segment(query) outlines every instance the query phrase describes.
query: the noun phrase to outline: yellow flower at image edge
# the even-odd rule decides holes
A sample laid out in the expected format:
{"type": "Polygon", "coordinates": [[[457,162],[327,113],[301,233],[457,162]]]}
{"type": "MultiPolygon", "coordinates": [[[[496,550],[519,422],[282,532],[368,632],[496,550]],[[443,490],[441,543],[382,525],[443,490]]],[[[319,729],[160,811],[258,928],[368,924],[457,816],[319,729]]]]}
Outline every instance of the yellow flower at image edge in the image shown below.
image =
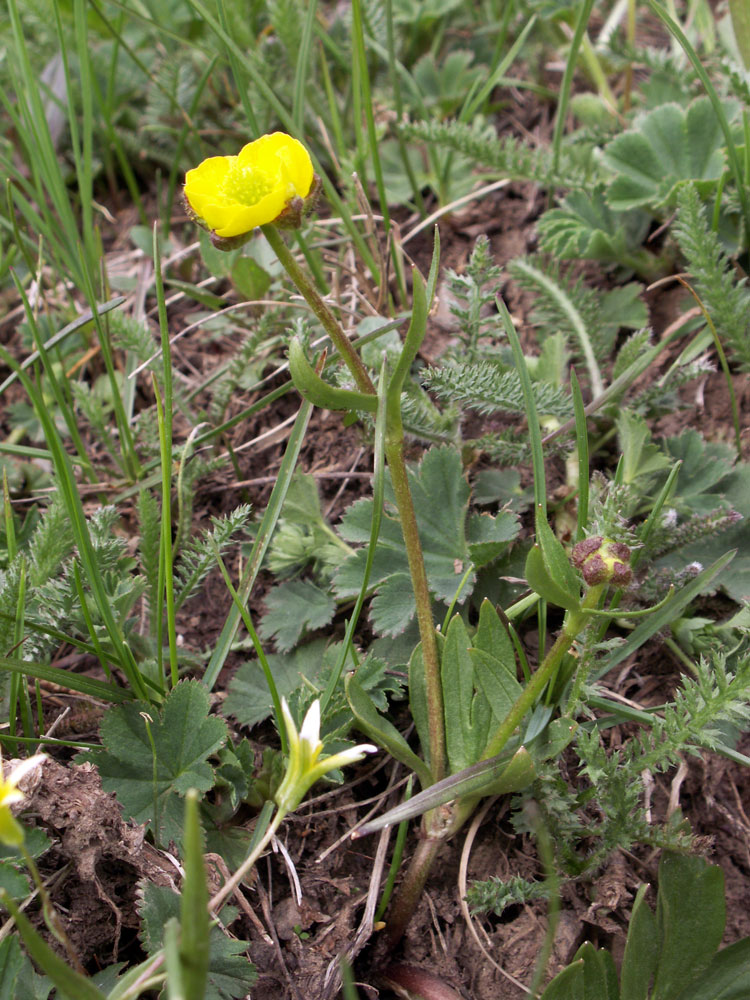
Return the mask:
{"type": "Polygon", "coordinates": [[[198,218],[219,237],[230,238],[248,234],[253,228],[276,221],[294,198],[306,199],[313,186],[314,172],[309,153],[299,141],[284,133],[276,132],[262,137],[244,146],[237,156],[212,156],[186,174],[184,193],[189,206],[198,218]]]}
{"type": "Polygon", "coordinates": [[[13,847],[23,844],[24,836],[23,828],[12,814],[10,806],[23,801],[24,795],[17,787],[24,776],[32,771],[47,757],[43,754],[38,754],[17,764],[7,777],[3,776],[2,761],[0,757],[0,843],[13,847]]]}

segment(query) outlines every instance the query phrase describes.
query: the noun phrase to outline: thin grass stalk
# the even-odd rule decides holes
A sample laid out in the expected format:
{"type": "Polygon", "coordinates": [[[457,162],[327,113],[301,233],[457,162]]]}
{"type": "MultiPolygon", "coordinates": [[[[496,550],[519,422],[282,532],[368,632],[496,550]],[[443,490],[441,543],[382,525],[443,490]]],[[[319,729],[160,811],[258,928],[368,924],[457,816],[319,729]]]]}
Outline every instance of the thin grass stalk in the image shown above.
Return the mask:
{"type": "Polygon", "coordinates": [[[326,57],[324,46],[321,41],[319,48],[321,74],[328,104],[330,120],[329,124],[332,130],[336,148],[335,152],[339,162],[348,154],[348,149],[344,139],[341,117],[326,57]]]}
{"type": "Polygon", "coordinates": [[[730,170],[734,178],[740,203],[745,226],[745,246],[750,245],[750,200],[744,180],[743,171],[736,145],[720,98],[710,79],[701,59],[675,19],[655,0],[647,0],[649,8],[662,22],[680,45],[688,58],[701,82],[714,110],[719,125],[724,135],[730,170]]]}
{"type": "Polygon", "coordinates": [[[200,139],[199,135],[193,123],[193,119],[198,110],[199,104],[206,86],[213,72],[219,58],[216,54],[207,64],[198,82],[193,99],[188,110],[188,119],[183,124],[178,137],[173,160],[168,179],[167,196],[162,222],[164,234],[168,232],[171,221],[178,176],[183,153],[188,137],[192,132],[200,139]]]}
{"type": "MultiPolygon", "coordinates": [[[[140,697],[146,697],[146,690],[133,655],[115,619],[90,536],[78,488],[69,458],[62,444],[55,424],[37,390],[26,374],[4,348],[0,347],[0,355],[6,363],[17,371],[40,420],[52,458],[58,483],[73,529],[80,560],[93,594],[95,602],[113,646],[114,657],[122,668],[135,693],[140,697]]],[[[28,301],[21,287],[17,285],[30,325],[35,333],[37,347],[44,360],[44,349],[28,301]]]]}
{"type": "Polygon", "coordinates": [[[580,541],[584,536],[588,521],[589,499],[589,450],[587,421],[581,392],[575,369],[571,369],[571,391],[573,402],[576,425],[576,441],[578,468],[578,492],[576,542],[580,541]]]}
{"type": "MultiPolygon", "coordinates": [[[[31,173],[34,196],[44,219],[43,231],[51,244],[58,246],[61,258],[60,263],[80,285],[80,273],[77,247],[80,239],[78,226],[51,137],[41,97],[38,73],[32,67],[16,0],[8,1],[15,53],[20,63],[21,80],[12,71],[18,99],[19,114],[13,114],[19,134],[28,154],[28,164],[31,173]],[[54,208],[56,219],[49,212],[50,202],[54,208]],[[58,238],[62,234],[62,243],[58,238]]],[[[72,111],[68,116],[70,126],[75,127],[72,111]]],[[[4,97],[4,102],[7,108],[9,103],[4,97]]]]}
{"type": "Polygon", "coordinates": [[[553,164],[552,169],[553,176],[558,172],[561,153],[562,140],[575,67],[580,48],[593,5],[594,0],[583,0],[580,6],[573,36],[570,42],[570,47],[560,87],[560,94],[558,102],[552,141],[553,164]]]}
{"type": "MultiPolygon", "coordinates": [[[[26,582],[26,562],[22,559],[21,563],[17,597],[12,650],[14,651],[22,646],[24,639],[24,630],[26,582]]],[[[21,698],[25,679],[24,675],[18,674],[12,674],[8,698],[9,702],[8,708],[9,728],[11,737],[15,735],[18,705],[21,698]]],[[[14,745],[13,754],[17,752],[14,745]]],[[[24,735],[28,736],[31,734],[25,732],[24,735]]]]}
{"type": "MultiPolygon", "coordinates": [[[[391,235],[391,222],[375,123],[363,22],[361,0],[352,0],[352,23],[354,66],[359,68],[354,80],[355,98],[359,84],[366,123],[370,157],[372,164],[386,239],[389,240],[391,256],[402,302],[406,300],[406,289],[400,252],[395,240],[389,239],[391,235]]],[[[363,184],[366,180],[365,162],[363,157],[360,166],[363,184]]],[[[355,122],[358,139],[362,120],[358,117],[355,122]]],[[[379,283],[384,288],[387,283],[387,274],[383,274],[379,283]]]]}
{"type": "Polygon", "coordinates": [[[288,752],[288,742],[286,729],[282,714],[281,701],[271,668],[249,612],[244,602],[240,598],[234,586],[218,547],[212,539],[215,558],[227,588],[247,630],[252,642],[267,684],[272,701],[274,718],[280,738],[282,754],[286,756],[288,752]]]}
{"type": "Polygon", "coordinates": [[[175,615],[171,504],[173,430],[172,425],[173,403],[173,389],[169,332],[161,269],[158,226],[154,225],[153,239],[154,273],[163,361],[164,395],[163,407],[155,374],[153,378],[159,433],[162,485],[162,515],[160,523],[160,553],[157,592],[158,596],[157,619],[157,656],[161,670],[163,662],[162,642],[163,624],[162,593],[165,597],[171,685],[175,686],[179,678],[175,615]]]}
{"type": "Polygon", "coordinates": [[[250,97],[250,91],[247,85],[248,81],[252,75],[249,71],[248,57],[243,55],[233,44],[228,44],[227,40],[231,39],[226,12],[225,0],[217,0],[218,21],[223,39],[226,55],[239,97],[253,138],[258,138],[262,132],[258,119],[255,114],[250,97]]]}
{"type": "MultiPolygon", "coordinates": [[[[256,536],[248,561],[237,588],[239,599],[243,604],[247,602],[277,523],[299,456],[312,410],[312,404],[303,401],[288,440],[287,447],[270,497],[256,536]]],[[[210,691],[214,687],[229,652],[241,619],[237,606],[233,602],[203,676],[203,682],[210,691]]]]}
{"type": "MultiPolygon", "coordinates": [[[[389,83],[393,96],[398,121],[402,121],[404,113],[399,74],[397,68],[395,35],[393,19],[393,0],[385,0],[386,23],[387,29],[387,59],[389,83]]],[[[418,211],[422,220],[426,217],[427,209],[408,154],[408,147],[401,133],[397,129],[396,136],[401,160],[412,190],[412,195],[418,211]]]]}
{"type": "Polygon", "coordinates": [[[378,406],[375,423],[372,492],[373,513],[362,584],[348,622],[340,656],[320,699],[320,710],[323,717],[338,684],[350,651],[354,652],[353,637],[364,603],[368,595],[369,581],[375,556],[382,520],[384,501],[385,479],[384,473],[386,428],[387,416],[386,401],[387,381],[385,375],[386,361],[384,357],[378,389],[378,406]]]}
{"type": "Polygon", "coordinates": [[[304,134],[304,124],[307,82],[314,23],[317,15],[317,0],[308,0],[299,49],[296,58],[294,93],[292,108],[292,117],[298,134],[304,134]]]}
{"type": "Polygon", "coordinates": [[[491,67],[487,80],[475,94],[469,93],[466,98],[457,119],[466,122],[471,121],[479,109],[489,97],[493,89],[500,84],[513,64],[523,48],[527,38],[537,21],[537,14],[532,14],[504,58],[500,57],[500,49],[496,47],[494,59],[494,68],[491,67]]]}

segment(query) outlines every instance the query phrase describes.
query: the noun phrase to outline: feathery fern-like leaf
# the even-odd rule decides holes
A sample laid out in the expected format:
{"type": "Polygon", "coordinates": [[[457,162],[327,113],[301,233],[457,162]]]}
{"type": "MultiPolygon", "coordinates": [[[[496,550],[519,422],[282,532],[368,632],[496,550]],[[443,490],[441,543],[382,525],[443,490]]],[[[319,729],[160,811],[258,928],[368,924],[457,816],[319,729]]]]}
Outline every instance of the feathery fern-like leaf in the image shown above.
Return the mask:
{"type": "MultiPolygon", "coordinates": [[[[421,374],[425,384],[441,398],[464,405],[484,415],[501,411],[524,414],[524,399],[518,372],[505,369],[492,359],[471,364],[448,365],[438,368],[428,368],[421,374]]],[[[543,415],[566,419],[571,415],[572,409],[569,396],[562,390],[546,382],[533,382],[533,388],[538,412],[543,415]]]]}
{"type": "Polygon", "coordinates": [[[475,163],[514,180],[530,180],[545,186],[563,186],[570,189],[584,186],[589,180],[588,174],[564,152],[558,170],[554,172],[551,154],[547,149],[532,148],[512,137],[499,138],[491,126],[462,123],[457,121],[440,122],[431,120],[427,121],[406,121],[396,127],[405,138],[451,149],[469,156],[475,163]]]}
{"type": "Polygon", "coordinates": [[[249,505],[243,503],[228,515],[211,518],[211,527],[203,531],[200,536],[189,541],[181,552],[176,569],[176,576],[178,585],[175,601],[176,608],[180,607],[188,598],[196,593],[200,585],[216,563],[216,550],[223,552],[237,534],[246,529],[252,511],[249,505]]]}
{"type": "Polygon", "coordinates": [[[745,277],[737,280],[732,265],[720,244],[717,236],[710,227],[697,192],[694,185],[685,185],[678,194],[678,221],[672,230],[687,261],[692,283],[715,327],[718,336],[744,370],[750,369],[750,294],[745,277]]]}

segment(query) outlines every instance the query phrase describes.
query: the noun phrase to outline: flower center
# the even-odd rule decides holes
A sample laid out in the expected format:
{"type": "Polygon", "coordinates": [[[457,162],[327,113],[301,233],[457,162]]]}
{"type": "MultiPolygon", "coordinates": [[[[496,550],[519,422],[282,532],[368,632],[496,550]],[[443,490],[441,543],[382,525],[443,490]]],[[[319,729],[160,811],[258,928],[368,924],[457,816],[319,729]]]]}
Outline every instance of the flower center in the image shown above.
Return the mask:
{"type": "Polygon", "coordinates": [[[274,179],[266,173],[256,168],[232,166],[227,174],[223,187],[223,193],[227,198],[247,206],[255,205],[274,188],[274,179]]]}

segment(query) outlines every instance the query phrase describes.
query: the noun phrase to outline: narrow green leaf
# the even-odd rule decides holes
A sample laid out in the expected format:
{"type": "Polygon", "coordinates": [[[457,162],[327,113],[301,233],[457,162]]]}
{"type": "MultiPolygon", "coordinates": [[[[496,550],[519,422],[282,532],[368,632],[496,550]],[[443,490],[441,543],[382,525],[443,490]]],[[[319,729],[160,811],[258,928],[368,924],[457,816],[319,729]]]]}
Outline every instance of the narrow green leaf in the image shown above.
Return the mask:
{"type": "Polygon", "coordinates": [[[583,959],[584,964],[583,977],[583,1000],[619,1000],[619,992],[616,969],[611,955],[608,951],[595,949],[591,943],[585,942],[574,957],[583,959]]]}
{"type": "Polygon", "coordinates": [[[621,972],[621,1000],[647,1000],[652,979],[658,961],[659,941],[655,917],[644,898],[648,889],[648,885],[642,885],[638,891],[632,908],[621,972]]]}
{"type": "Polygon", "coordinates": [[[370,696],[358,682],[355,674],[349,674],[345,679],[346,694],[358,728],[375,742],[417,775],[424,789],[432,784],[434,779],[427,765],[413,752],[400,732],[379,712],[370,696]]]}
{"type": "Polygon", "coordinates": [[[339,388],[328,384],[321,378],[307,360],[299,337],[293,337],[289,345],[289,370],[295,386],[304,399],[321,408],[334,410],[376,412],[377,408],[377,395],[339,388]]]}
{"type": "MultiPolygon", "coordinates": [[[[421,642],[413,650],[408,666],[408,683],[410,711],[419,737],[421,750],[427,762],[428,767],[431,767],[427,691],[421,642]]],[[[439,650],[443,647],[439,639],[439,650]]]]}
{"type": "Polygon", "coordinates": [[[13,900],[4,891],[0,891],[0,898],[14,919],[18,930],[32,959],[50,978],[60,991],[77,1000],[106,1000],[105,995],[86,977],[73,970],[64,959],[57,955],[38,934],[13,900]]]}
{"type": "Polygon", "coordinates": [[[478,799],[487,794],[505,794],[525,788],[536,778],[536,772],[530,756],[524,747],[520,747],[511,758],[507,751],[495,757],[477,763],[432,785],[359,829],[356,836],[364,836],[383,828],[412,818],[448,802],[458,799],[478,799]]]}
{"type": "Polygon", "coordinates": [[[164,927],[164,949],[166,972],[166,986],[167,1000],[187,1000],[183,978],[183,971],[179,941],[179,921],[173,917],[168,920],[164,927]]]}
{"type": "Polygon", "coordinates": [[[4,671],[44,680],[109,702],[120,703],[131,701],[135,696],[130,690],[65,670],[30,661],[18,660],[6,657],[0,657],[0,674],[4,671]]]}
{"type": "MultiPolygon", "coordinates": [[[[310,403],[304,402],[300,408],[289,438],[283,459],[248,561],[237,589],[239,599],[245,604],[248,600],[280,514],[303,443],[312,408],[310,403]]],[[[229,653],[241,619],[237,605],[233,602],[202,679],[205,686],[211,690],[216,682],[229,653]]]]}
{"type": "Polygon", "coordinates": [[[195,789],[189,789],[185,803],[185,829],[183,847],[185,878],[182,886],[180,916],[181,937],[180,944],[180,962],[183,974],[185,1000],[204,1000],[210,957],[210,925],[208,909],[208,893],[203,855],[203,837],[199,817],[199,795],[195,789]]]}
{"type": "Polygon", "coordinates": [[[580,605],[580,599],[575,599],[549,572],[539,545],[534,545],[529,551],[526,560],[524,574],[530,587],[545,600],[550,603],[568,610],[576,610],[580,605]]]}
{"type": "Polygon", "coordinates": [[[591,680],[598,679],[637,650],[653,635],[670,624],[689,603],[694,600],[734,557],[737,552],[733,551],[725,554],[701,572],[658,610],[651,615],[631,633],[627,640],[606,656],[601,662],[591,680]]]}
{"type": "Polygon", "coordinates": [[[511,673],[507,668],[507,662],[501,661],[477,648],[471,648],[470,653],[477,684],[490,706],[494,717],[494,729],[502,722],[522,692],[522,688],[515,676],[515,672],[511,673]]]}
{"type": "Polygon", "coordinates": [[[541,996],[540,1000],[582,1000],[583,978],[583,961],[579,959],[569,965],[558,974],[552,981],[541,996]]]}
{"type": "Polygon", "coordinates": [[[750,938],[744,938],[719,952],[700,978],[679,995],[679,1000],[746,1000],[750,995],[750,938]]]}
{"type": "Polygon", "coordinates": [[[455,614],[446,633],[443,653],[441,659],[441,675],[445,716],[446,747],[451,773],[456,773],[475,763],[479,760],[487,740],[491,714],[489,704],[484,695],[475,693],[473,660],[469,653],[470,639],[460,615],[455,614]]]}
{"type": "Polygon", "coordinates": [[[703,972],[711,961],[722,939],[726,918],[723,871],[719,866],[707,865],[702,858],[671,852],[664,852],[659,867],[659,887],[656,916],[660,950],[651,1000],[675,1000],[697,975],[703,972]]]}

